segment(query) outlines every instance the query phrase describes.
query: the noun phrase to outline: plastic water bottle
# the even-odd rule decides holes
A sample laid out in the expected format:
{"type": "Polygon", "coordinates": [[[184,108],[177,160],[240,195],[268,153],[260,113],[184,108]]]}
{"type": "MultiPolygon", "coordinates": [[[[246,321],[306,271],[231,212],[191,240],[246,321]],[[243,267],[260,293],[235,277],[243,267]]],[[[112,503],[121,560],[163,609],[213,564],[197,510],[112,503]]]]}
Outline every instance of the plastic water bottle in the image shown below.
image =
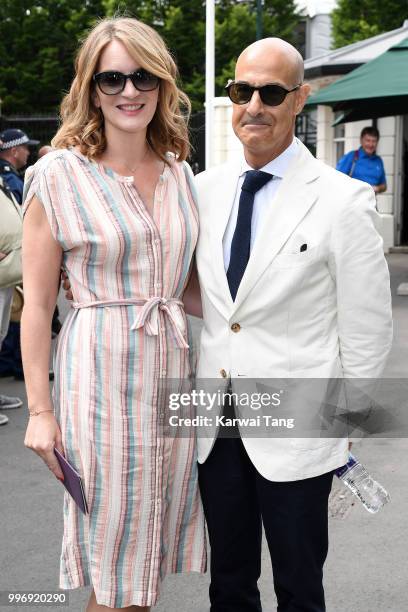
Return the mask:
{"type": "Polygon", "coordinates": [[[368,512],[375,513],[379,511],[384,505],[390,501],[390,497],[387,491],[377,482],[373,479],[362,464],[349,452],[349,459],[347,464],[335,470],[335,473],[352,492],[352,493],[358,497],[368,512]]]}

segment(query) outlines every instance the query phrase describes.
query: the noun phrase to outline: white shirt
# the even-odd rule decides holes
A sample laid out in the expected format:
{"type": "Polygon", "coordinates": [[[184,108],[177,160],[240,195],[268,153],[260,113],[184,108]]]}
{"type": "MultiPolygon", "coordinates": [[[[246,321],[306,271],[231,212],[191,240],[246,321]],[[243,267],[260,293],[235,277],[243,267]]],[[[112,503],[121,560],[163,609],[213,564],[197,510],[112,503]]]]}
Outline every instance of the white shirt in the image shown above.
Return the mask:
{"type": "MultiPolygon", "coordinates": [[[[260,169],[273,175],[273,179],[264,185],[255,195],[251,226],[251,234],[250,250],[251,252],[254,244],[265,213],[268,208],[273,205],[273,201],[275,197],[284,175],[291,161],[297,154],[298,146],[295,138],[290,145],[276,158],[260,169]]],[[[240,175],[238,181],[234,200],[230,215],[223,238],[224,266],[227,272],[230,260],[231,245],[236,226],[242,185],[245,177],[245,173],[249,170],[254,170],[248,164],[244,158],[242,163],[240,175]]]]}

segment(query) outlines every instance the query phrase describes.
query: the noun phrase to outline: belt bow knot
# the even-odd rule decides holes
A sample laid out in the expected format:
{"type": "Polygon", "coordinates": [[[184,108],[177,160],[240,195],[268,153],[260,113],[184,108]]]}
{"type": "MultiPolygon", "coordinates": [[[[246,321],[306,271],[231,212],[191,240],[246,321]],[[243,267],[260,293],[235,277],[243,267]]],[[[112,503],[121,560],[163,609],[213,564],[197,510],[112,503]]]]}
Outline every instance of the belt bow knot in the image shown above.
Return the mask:
{"type": "Polygon", "coordinates": [[[182,321],[181,317],[177,320],[176,315],[172,307],[173,304],[179,308],[184,305],[181,301],[173,298],[154,297],[147,300],[142,307],[131,329],[134,330],[144,327],[148,335],[158,335],[159,331],[159,318],[158,314],[159,310],[166,313],[171,323],[175,336],[177,342],[180,348],[190,348],[185,340],[184,335],[180,327],[182,321]]]}
{"type": "Polygon", "coordinates": [[[153,297],[147,299],[133,298],[129,298],[105,300],[91,302],[73,303],[73,308],[78,309],[92,307],[117,306],[132,305],[141,306],[140,311],[131,327],[132,331],[144,327],[147,334],[151,336],[157,336],[159,333],[159,310],[166,314],[171,324],[175,337],[177,343],[180,348],[188,349],[189,346],[184,337],[184,321],[181,312],[184,302],[175,298],[153,297]],[[179,312],[175,311],[175,306],[179,312]]]}

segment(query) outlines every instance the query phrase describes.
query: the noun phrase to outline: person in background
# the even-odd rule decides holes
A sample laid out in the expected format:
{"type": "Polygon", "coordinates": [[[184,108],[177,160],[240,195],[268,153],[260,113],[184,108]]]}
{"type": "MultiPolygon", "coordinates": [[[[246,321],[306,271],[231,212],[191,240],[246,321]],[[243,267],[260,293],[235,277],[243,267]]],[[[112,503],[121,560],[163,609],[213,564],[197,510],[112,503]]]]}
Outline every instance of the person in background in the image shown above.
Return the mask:
{"type": "MultiPolygon", "coordinates": [[[[0,135],[0,139],[3,143],[0,147],[0,175],[17,202],[21,205],[22,201],[24,180],[21,174],[22,169],[26,166],[30,153],[30,148],[38,145],[40,141],[31,139],[24,131],[14,128],[10,128],[3,131],[0,135]]],[[[21,357],[20,340],[20,322],[11,322],[8,327],[7,335],[4,339],[3,345],[0,355],[0,378],[13,377],[17,380],[24,380],[21,357]]]]}
{"type": "Polygon", "coordinates": [[[20,172],[27,164],[30,153],[30,146],[37,146],[40,141],[30,139],[26,133],[19,129],[10,128],[3,131],[0,135],[0,139],[2,142],[0,149],[0,174],[19,204],[22,204],[23,188],[24,180],[20,172]]]}
{"type": "Polygon", "coordinates": [[[382,158],[376,154],[376,150],[380,136],[377,128],[368,126],[361,131],[360,138],[360,148],[349,152],[342,157],[337,164],[336,169],[343,173],[348,175],[353,178],[366,182],[372,186],[376,194],[384,192],[387,187],[384,166],[382,158]]]}
{"type": "Polygon", "coordinates": [[[54,150],[52,146],[48,145],[44,145],[39,149],[38,154],[38,159],[46,155],[54,150]]]}
{"type": "MultiPolygon", "coordinates": [[[[8,330],[10,318],[10,312],[13,296],[13,285],[10,285],[10,264],[7,259],[10,254],[12,249],[21,245],[22,226],[19,208],[0,175],[0,290],[0,348],[8,330]]],[[[20,398],[0,394],[0,411],[8,410],[21,407],[24,404],[20,398]]],[[[8,417],[4,414],[0,413],[0,426],[8,423],[8,417]]]]}

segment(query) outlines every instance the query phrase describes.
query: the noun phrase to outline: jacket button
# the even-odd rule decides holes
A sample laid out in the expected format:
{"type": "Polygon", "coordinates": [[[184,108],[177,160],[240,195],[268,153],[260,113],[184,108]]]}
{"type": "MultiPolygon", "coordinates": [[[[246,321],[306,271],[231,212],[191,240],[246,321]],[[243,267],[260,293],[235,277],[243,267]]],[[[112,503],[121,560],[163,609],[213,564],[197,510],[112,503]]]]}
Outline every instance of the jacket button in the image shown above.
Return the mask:
{"type": "Polygon", "coordinates": [[[227,378],[227,373],[225,369],[221,369],[220,372],[220,373],[223,378],[227,378]]]}
{"type": "Polygon", "coordinates": [[[231,330],[235,333],[239,332],[241,328],[241,327],[239,323],[233,323],[231,326],[231,330]]]}

